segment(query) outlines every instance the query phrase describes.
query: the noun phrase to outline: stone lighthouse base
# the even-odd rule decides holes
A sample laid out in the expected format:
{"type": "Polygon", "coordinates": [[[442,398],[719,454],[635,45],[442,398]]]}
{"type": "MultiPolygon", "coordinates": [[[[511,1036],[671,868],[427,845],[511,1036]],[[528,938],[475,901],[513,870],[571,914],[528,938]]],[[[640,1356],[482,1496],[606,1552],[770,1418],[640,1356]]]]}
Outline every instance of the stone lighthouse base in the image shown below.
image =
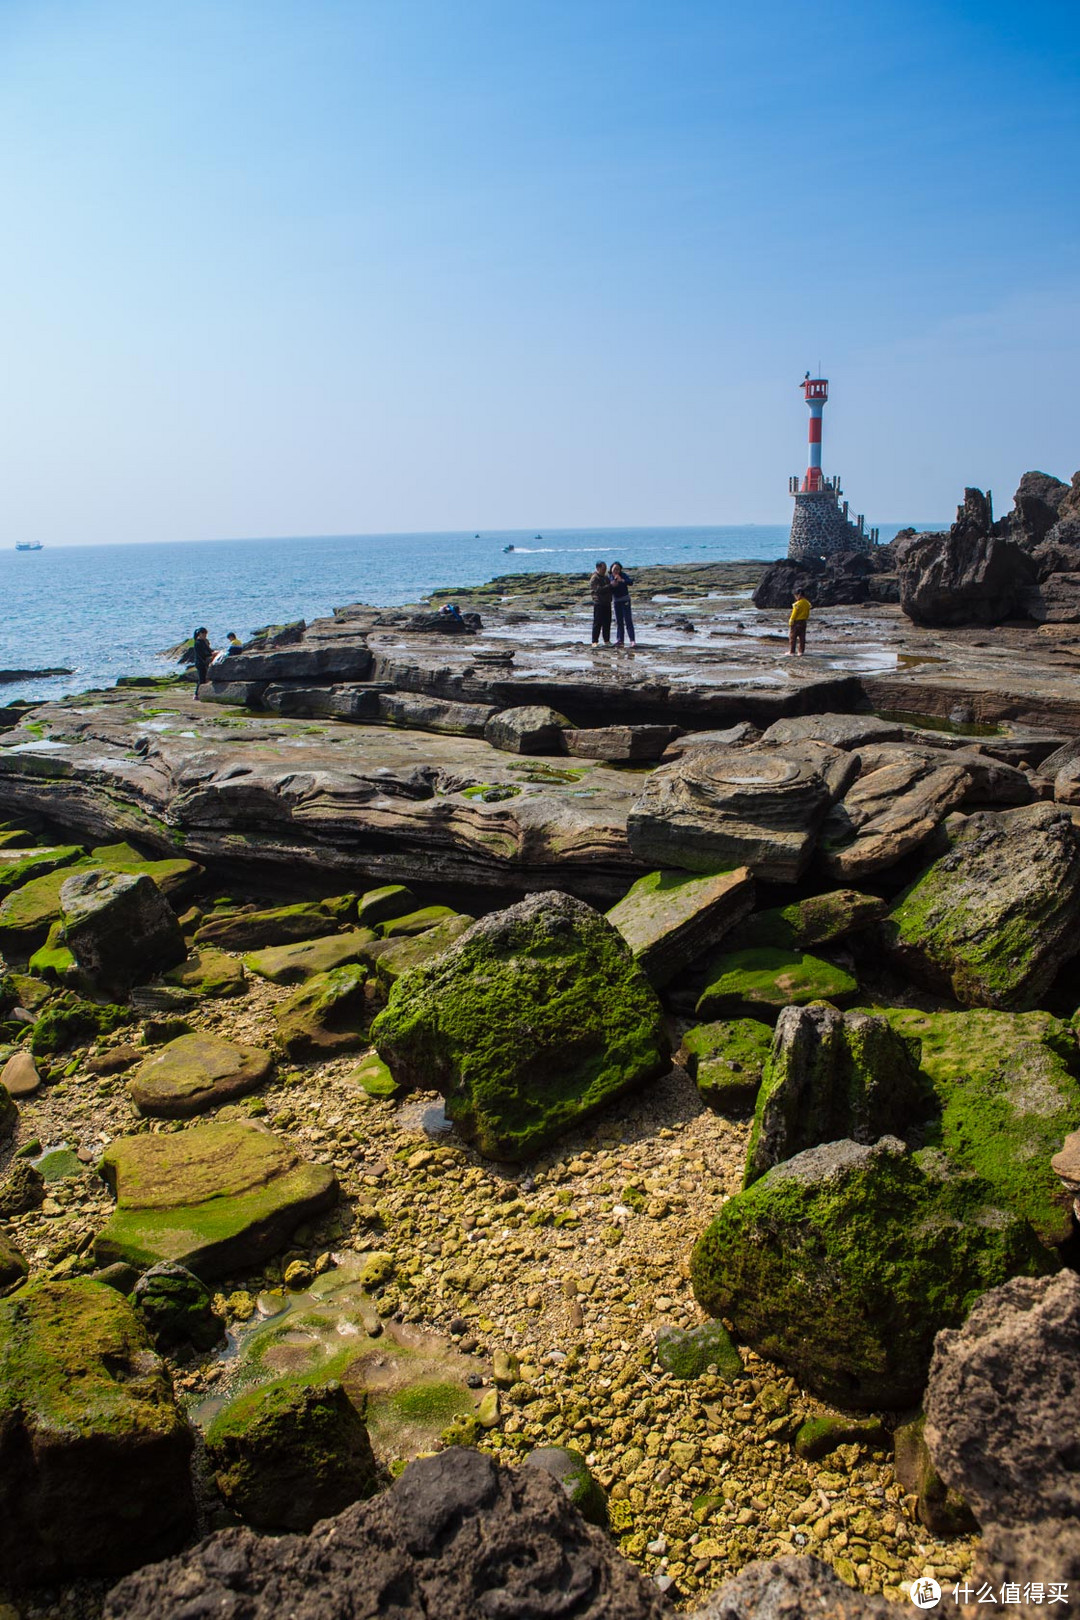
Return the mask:
{"type": "Polygon", "coordinates": [[[801,560],[811,557],[824,557],[841,552],[854,551],[870,551],[870,538],[844,515],[836,490],[827,487],[819,491],[797,491],[794,495],[795,505],[789,540],[788,558],[801,560]]]}

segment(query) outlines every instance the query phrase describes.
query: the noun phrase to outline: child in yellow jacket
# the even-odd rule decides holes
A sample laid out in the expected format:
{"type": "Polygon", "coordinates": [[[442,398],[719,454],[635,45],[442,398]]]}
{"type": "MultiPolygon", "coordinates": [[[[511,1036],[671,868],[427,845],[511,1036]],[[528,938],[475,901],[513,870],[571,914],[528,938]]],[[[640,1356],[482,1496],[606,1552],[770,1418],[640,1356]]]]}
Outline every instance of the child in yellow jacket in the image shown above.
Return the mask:
{"type": "Polygon", "coordinates": [[[805,652],[807,624],[811,609],[811,603],[800,590],[795,596],[789,622],[789,644],[788,657],[797,653],[801,657],[805,652]]]}

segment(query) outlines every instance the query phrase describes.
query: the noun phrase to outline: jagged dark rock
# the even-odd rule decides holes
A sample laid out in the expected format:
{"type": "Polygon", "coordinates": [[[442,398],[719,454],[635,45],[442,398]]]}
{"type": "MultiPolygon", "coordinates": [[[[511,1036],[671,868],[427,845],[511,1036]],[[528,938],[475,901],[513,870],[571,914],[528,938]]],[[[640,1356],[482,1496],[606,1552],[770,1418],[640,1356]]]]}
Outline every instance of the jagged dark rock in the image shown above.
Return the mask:
{"type": "Polygon", "coordinates": [[[793,1555],[771,1560],[750,1563],[728,1580],[692,1612],[691,1620],[888,1620],[897,1607],[885,1599],[869,1596],[846,1585],[829,1566],[814,1557],[793,1555]]]}
{"type": "Polygon", "coordinates": [[[192,1620],[198,1615],[234,1620],[362,1620],[572,1620],[662,1620],[671,1610],[656,1588],[620,1556],[603,1533],[586,1524],[559,1483],[542,1468],[503,1469],[479,1451],[454,1449],[412,1463],[389,1491],[318,1525],[309,1536],[261,1537],[248,1530],[230,1529],[212,1536],[178,1558],[144,1568],[115,1587],[106,1601],[105,1620],[192,1620]]]}

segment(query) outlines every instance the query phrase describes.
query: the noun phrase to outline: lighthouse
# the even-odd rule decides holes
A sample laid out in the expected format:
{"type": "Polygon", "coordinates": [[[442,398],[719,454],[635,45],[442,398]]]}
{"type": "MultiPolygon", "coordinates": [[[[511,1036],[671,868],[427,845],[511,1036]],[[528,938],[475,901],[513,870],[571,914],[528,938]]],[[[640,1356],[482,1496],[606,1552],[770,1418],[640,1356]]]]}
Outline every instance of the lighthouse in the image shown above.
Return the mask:
{"type": "Polygon", "coordinates": [[[808,409],[808,458],[805,476],[800,480],[797,475],[789,479],[789,492],[795,500],[788,551],[789,559],[803,560],[826,557],[840,552],[869,550],[877,542],[878,530],[866,530],[863,514],[850,519],[848,502],[843,500],[839,477],[825,478],[822,467],[822,435],[824,406],[828,399],[828,379],[812,378],[807,371],[801,386],[808,409]]]}

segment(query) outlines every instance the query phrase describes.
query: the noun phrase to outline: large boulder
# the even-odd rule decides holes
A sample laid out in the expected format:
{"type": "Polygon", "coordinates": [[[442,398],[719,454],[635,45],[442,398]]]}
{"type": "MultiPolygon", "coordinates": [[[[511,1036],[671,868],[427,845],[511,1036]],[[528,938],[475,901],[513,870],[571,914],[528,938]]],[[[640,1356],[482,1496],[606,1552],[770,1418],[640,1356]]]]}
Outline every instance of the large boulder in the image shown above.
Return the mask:
{"type": "Polygon", "coordinates": [[[982,1005],[1021,1011],[1036,1005],[1063,965],[1080,947],[1080,833],[1065,812],[1050,804],[1040,803],[1010,811],[977,813],[966,819],[949,848],[899,899],[883,927],[887,951],[910,976],[968,1006],[982,1005]]]}
{"type": "Polygon", "coordinates": [[[640,860],[660,866],[710,872],[745,864],[759,877],[778,882],[795,882],[808,864],[822,819],[858,773],[857,757],[825,744],[802,742],[792,744],[698,748],[657,769],[647,778],[642,795],[628,815],[627,834],[632,852],[640,860]]]}
{"type": "Polygon", "coordinates": [[[1019,544],[991,533],[987,503],[978,490],[967,490],[957,521],[947,534],[924,534],[905,542],[899,558],[900,606],[915,623],[931,626],[998,623],[1018,610],[1024,592],[1035,582],[1036,568],[1029,555],[1019,544]]]}
{"type": "Polygon", "coordinates": [[[145,1268],[161,1260],[179,1261],[205,1280],[256,1265],[280,1249],[300,1223],[332,1206],[339,1192],[336,1177],[330,1166],[304,1162],[288,1142],[251,1120],[200,1124],[178,1132],[118,1138],[106,1150],[98,1169],[117,1197],[117,1208],[94,1241],[99,1266],[121,1261],[145,1268]]]}
{"type": "Polygon", "coordinates": [[[125,994],[130,988],[185,960],[188,951],[175,915],[157,886],[148,875],[98,871],[77,872],[63,883],[60,894],[65,942],[86,977],[96,990],[115,996],[125,994]]]}
{"type": "Polygon", "coordinates": [[[45,944],[52,927],[62,919],[61,891],[65,883],[77,871],[101,870],[149,876],[168,899],[177,901],[190,892],[202,876],[203,868],[191,861],[183,859],[144,860],[135,848],[125,843],[96,847],[86,859],[72,866],[65,866],[29,881],[0,901],[0,948],[25,957],[45,944]]]}
{"type": "Polygon", "coordinates": [[[626,1090],[665,1073],[671,1063],[669,1043],[660,1002],[616,929],[587,905],[563,893],[537,894],[506,910],[481,919],[442,955],[397,979],[385,1009],[372,1024],[371,1039],[397,1081],[405,1085],[435,1087],[446,1097],[447,1113],[465,1137],[491,1158],[518,1160],[534,1152],[626,1090]]]}
{"type": "Polygon", "coordinates": [[[264,1531],[309,1531],[319,1521],[375,1493],[380,1479],[365,1423],[339,1381],[312,1382],[286,1378],[240,1394],[217,1413],[206,1432],[207,1459],[226,1504],[247,1523],[264,1531]]]}
{"type": "Polygon", "coordinates": [[[494,714],[484,727],[485,740],[493,747],[501,751],[527,755],[551,755],[565,752],[565,732],[571,728],[571,722],[556,711],[541,704],[506,709],[494,714]]]}
{"type": "Polygon", "coordinates": [[[708,1313],[730,1319],[737,1334],[762,1355],[781,1364],[814,1394],[844,1407],[879,1409],[917,1404],[924,1385],[937,1330],[960,1323],[979,1294],[1018,1273],[1042,1276],[1053,1264],[1031,1227],[997,1204],[980,1178],[956,1171],[936,1149],[910,1153],[899,1139],[886,1137],[871,1147],[844,1140],[809,1149],[782,1163],[727,1202],[693,1249],[690,1273],[696,1297],[708,1313]]]}
{"type": "Polygon", "coordinates": [[[989,1566],[1004,1566],[1008,1581],[1070,1580],[1080,1571],[1080,1455],[1075,1438],[1080,1430],[1080,1278],[1067,1270],[1043,1279],[1015,1278],[978,1299],[962,1328],[940,1333],[935,1347],[926,1398],[925,1440],[933,1461],[945,1482],[964,1496],[983,1529],[989,1566]]]}
{"type": "Polygon", "coordinates": [[[455,1448],[412,1463],[390,1490],[323,1523],[309,1537],[268,1538],[240,1528],[217,1533],[179,1557],[141,1570],[118,1585],[106,1601],[105,1620],[183,1620],[194,1615],[239,1615],[235,1598],[242,1591],[244,1620],[279,1620],[288,1613],[300,1620],[355,1620],[382,1615],[400,1620],[474,1620],[480,1615],[533,1620],[664,1620],[671,1609],[654,1585],[618,1554],[605,1534],[585,1523],[558,1481],[542,1467],[505,1470],[480,1451],[455,1448]]]}
{"type": "Polygon", "coordinates": [[[194,1002],[245,994],[247,986],[243,966],[224,951],[207,946],[188,954],[185,960],[163,976],[167,985],[175,986],[194,1002]]]}
{"type": "Polygon", "coordinates": [[[747,1154],[745,1184],[749,1186],[773,1166],[808,1148],[846,1138],[867,1145],[884,1136],[899,1136],[934,1109],[934,1097],[908,1046],[883,1018],[856,1011],[842,1013],[824,1001],[804,1007],[789,1007],[780,1013],[772,1049],[757,1097],[755,1116],[747,1154]]]}
{"type": "Polygon", "coordinates": [[[976,1172],[993,1191],[996,1200],[1029,1221],[1045,1244],[1065,1244],[1073,1230],[1070,1195],[1061,1183],[1053,1160],[1072,1131],[1080,1127],[1080,1054],[1072,1027],[1043,1011],[1014,1014],[981,1009],[964,1012],[928,1012],[912,1009],[883,1009],[883,1015],[903,1039],[918,1045],[920,1067],[936,1098],[936,1110],[921,1129],[924,1143],[941,1147],[958,1167],[976,1172]]]}
{"type": "Polygon", "coordinates": [[[655,871],[636,881],[625,896],[608,913],[608,920],[617,928],[652,984],[661,989],[714,944],[752,910],[755,890],[749,870],[743,867],[713,875],[695,875],[682,871],[655,871]]]}
{"type": "Polygon", "coordinates": [[[1006,520],[1009,537],[1029,551],[1038,546],[1057,522],[1063,502],[1070,492],[1070,486],[1056,477],[1039,471],[1028,471],[1022,476],[1014,497],[1014,508],[1006,520]]]}
{"type": "Polygon", "coordinates": [[[102,1283],[83,1280],[32,1284],[0,1303],[0,1556],[6,1576],[22,1583],[117,1573],[181,1547],[194,1520],[194,1507],[189,1471],[192,1437],[174,1402],[168,1375],[130,1303],[118,1292],[102,1283]]]}
{"type": "Polygon", "coordinates": [[[270,1075],[273,1060],[269,1052],[246,1044],[234,1043],[208,1033],[188,1033],[171,1041],[144,1062],[128,1084],[128,1092],[141,1114],[166,1118],[187,1118],[249,1093],[270,1075]]]}
{"type": "Polygon", "coordinates": [[[834,942],[860,932],[883,918],[887,914],[888,904],[877,897],[852,889],[827,891],[790,904],[753,914],[743,923],[736,925],[724,941],[729,950],[768,947],[787,951],[804,950],[834,942]]]}

